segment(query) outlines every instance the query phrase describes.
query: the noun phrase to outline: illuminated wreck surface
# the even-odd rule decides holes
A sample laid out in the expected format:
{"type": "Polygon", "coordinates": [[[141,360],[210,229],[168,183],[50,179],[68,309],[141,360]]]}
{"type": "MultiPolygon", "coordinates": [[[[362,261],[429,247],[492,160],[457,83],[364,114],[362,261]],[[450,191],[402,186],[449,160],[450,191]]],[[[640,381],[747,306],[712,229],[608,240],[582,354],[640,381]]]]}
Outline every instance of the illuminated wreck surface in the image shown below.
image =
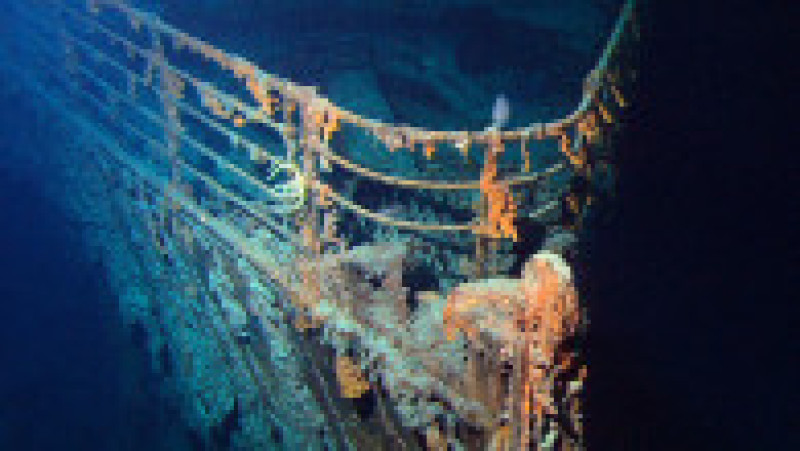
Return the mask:
{"type": "MultiPolygon", "coordinates": [[[[474,88],[447,76],[458,66],[434,52],[416,66],[375,63],[408,78],[429,72],[427,88],[441,103],[461,99],[465,127],[443,113],[430,119],[443,129],[426,128],[419,101],[397,106],[379,102],[368,71],[342,70],[335,80],[311,86],[327,66],[310,60],[307,72],[294,73],[278,44],[260,49],[258,65],[176,27],[145,6],[112,0],[39,1],[16,4],[12,9],[22,27],[4,50],[12,55],[27,90],[36,93],[42,109],[56,113],[66,134],[63,152],[53,154],[65,203],[73,216],[101,226],[85,231],[87,243],[100,250],[125,326],[142,335],[152,364],[174,395],[181,418],[205,443],[237,449],[584,449],[582,402],[587,369],[582,349],[589,320],[573,261],[588,217],[613,190],[613,138],[620,113],[628,106],[633,80],[631,64],[636,35],[634,2],[625,3],[580,84],[572,106],[514,107],[514,95],[467,95],[474,88]],[[284,72],[300,81],[271,73],[270,56],[284,72]]],[[[401,54],[415,49],[389,39],[383,44],[401,54]]]]}

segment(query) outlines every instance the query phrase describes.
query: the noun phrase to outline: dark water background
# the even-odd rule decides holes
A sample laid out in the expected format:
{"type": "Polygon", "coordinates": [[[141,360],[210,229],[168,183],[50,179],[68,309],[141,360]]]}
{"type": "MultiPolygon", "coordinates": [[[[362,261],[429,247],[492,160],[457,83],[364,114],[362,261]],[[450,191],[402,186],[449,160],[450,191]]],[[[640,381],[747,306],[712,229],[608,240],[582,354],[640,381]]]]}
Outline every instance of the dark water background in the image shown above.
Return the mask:
{"type": "Polygon", "coordinates": [[[0,314],[4,320],[0,332],[0,361],[4,362],[0,380],[0,443],[7,449],[112,449],[125,425],[121,405],[125,344],[117,328],[113,298],[103,287],[101,269],[81,255],[82,249],[70,238],[69,225],[41,195],[31,182],[17,179],[4,169],[0,186],[0,207],[4,214],[0,222],[0,247],[3,251],[0,314]]]}
{"type": "MultiPolygon", "coordinates": [[[[777,100],[787,94],[778,82],[785,57],[768,34],[789,29],[778,19],[790,10],[762,5],[750,11],[730,3],[722,9],[683,5],[663,9],[652,7],[651,17],[644,17],[642,89],[619,146],[620,190],[613,219],[597,225],[587,241],[587,265],[593,270],[587,283],[592,321],[588,415],[590,449],[612,450],[687,449],[798,449],[797,342],[788,332],[795,327],[798,296],[793,278],[798,266],[784,255],[796,249],[797,165],[775,152],[785,146],[777,126],[762,119],[777,115],[777,100]]],[[[120,331],[114,304],[96,257],[84,254],[73,225],[37,190],[37,174],[0,164],[0,450],[112,450],[189,449],[184,434],[162,402],[143,358],[120,331]]],[[[19,99],[4,97],[0,141],[4,146],[29,145],[31,153],[46,145],[46,124],[38,123],[35,109],[18,109],[19,99]]]]}
{"type": "MultiPolygon", "coordinates": [[[[123,333],[115,304],[115,296],[104,283],[104,270],[95,256],[87,255],[78,238],[77,225],[69,221],[52,201],[43,196],[35,178],[18,166],[12,170],[3,166],[0,170],[0,274],[0,403],[0,450],[145,450],[176,449],[166,446],[171,433],[163,427],[167,423],[154,376],[148,371],[146,358],[123,333]]],[[[33,111],[22,108],[22,114],[3,116],[2,148],[19,143],[19,136],[31,137],[30,128],[36,119],[33,111]],[[25,122],[21,128],[8,127],[25,122]]]]}
{"type": "Polygon", "coordinates": [[[782,48],[792,28],[785,16],[798,9],[782,2],[732,2],[723,7],[683,2],[648,2],[649,13],[641,24],[648,35],[643,42],[642,79],[637,108],[619,142],[620,189],[615,220],[598,227],[590,244],[592,333],[590,399],[591,435],[602,449],[797,449],[799,423],[797,372],[800,344],[795,335],[797,312],[797,203],[798,157],[792,156],[789,119],[787,66],[782,48]]]}

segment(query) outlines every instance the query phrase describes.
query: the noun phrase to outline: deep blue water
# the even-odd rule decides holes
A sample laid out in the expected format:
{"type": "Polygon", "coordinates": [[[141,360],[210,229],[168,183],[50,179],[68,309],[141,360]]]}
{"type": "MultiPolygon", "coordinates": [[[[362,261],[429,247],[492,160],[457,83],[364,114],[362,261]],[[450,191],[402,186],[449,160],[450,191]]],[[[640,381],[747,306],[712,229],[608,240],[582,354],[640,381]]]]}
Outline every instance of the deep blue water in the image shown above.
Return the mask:
{"type": "Polygon", "coordinates": [[[143,351],[132,346],[118,319],[115,294],[105,284],[104,271],[96,255],[91,257],[78,240],[79,225],[68,220],[52,199],[45,198],[40,187],[47,175],[21,160],[7,160],[15,146],[27,146],[29,152],[45,152],[58,146],[50,139],[41,116],[21,102],[22,98],[2,92],[0,146],[6,158],[0,166],[0,358],[0,450],[139,450],[182,449],[182,430],[171,426],[154,377],[149,370],[143,351]]]}
{"type": "Polygon", "coordinates": [[[3,276],[0,280],[0,316],[4,319],[0,332],[0,358],[3,368],[0,378],[0,446],[4,449],[36,450],[57,449],[115,449],[126,423],[122,397],[124,343],[115,319],[114,296],[104,288],[101,268],[86,259],[68,231],[70,226],[28,181],[18,180],[6,170],[0,173],[0,207],[4,213],[0,221],[0,248],[4,254],[0,266],[3,276]]]}

